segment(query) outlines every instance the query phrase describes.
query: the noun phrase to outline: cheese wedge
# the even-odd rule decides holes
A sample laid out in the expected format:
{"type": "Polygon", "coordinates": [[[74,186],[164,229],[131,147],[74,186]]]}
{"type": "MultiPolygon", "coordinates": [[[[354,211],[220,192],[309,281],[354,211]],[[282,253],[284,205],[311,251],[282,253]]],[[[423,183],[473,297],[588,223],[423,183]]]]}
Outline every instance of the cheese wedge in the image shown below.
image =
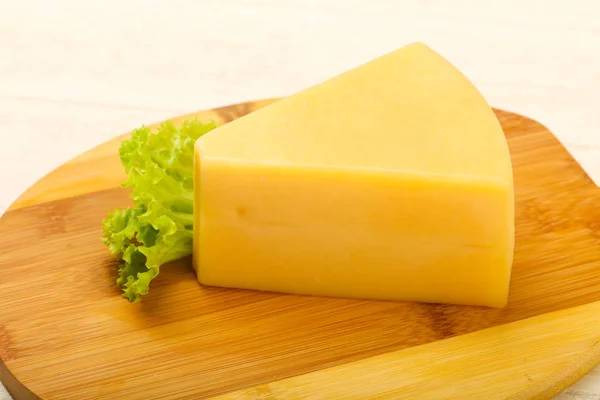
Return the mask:
{"type": "Polygon", "coordinates": [[[413,43],[211,131],[197,141],[195,149],[195,214],[194,265],[199,281],[205,285],[311,295],[504,307],[507,303],[514,245],[514,202],[512,169],[508,146],[496,116],[477,89],[454,66],[424,44],[413,43]]]}

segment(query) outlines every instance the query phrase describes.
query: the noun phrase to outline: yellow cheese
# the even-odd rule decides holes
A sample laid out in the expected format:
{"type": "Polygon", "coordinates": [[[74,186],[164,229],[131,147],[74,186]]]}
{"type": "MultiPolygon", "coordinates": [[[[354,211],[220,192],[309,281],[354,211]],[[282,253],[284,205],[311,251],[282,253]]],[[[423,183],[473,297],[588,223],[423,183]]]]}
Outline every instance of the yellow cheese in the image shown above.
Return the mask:
{"type": "Polygon", "coordinates": [[[198,139],[195,150],[195,219],[194,264],[200,283],[207,285],[311,295],[463,304],[502,307],[507,303],[514,243],[514,208],[512,171],[508,146],[496,116],[477,89],[454,66],[424,44],[413,43],[218,128],[198,139]]]}

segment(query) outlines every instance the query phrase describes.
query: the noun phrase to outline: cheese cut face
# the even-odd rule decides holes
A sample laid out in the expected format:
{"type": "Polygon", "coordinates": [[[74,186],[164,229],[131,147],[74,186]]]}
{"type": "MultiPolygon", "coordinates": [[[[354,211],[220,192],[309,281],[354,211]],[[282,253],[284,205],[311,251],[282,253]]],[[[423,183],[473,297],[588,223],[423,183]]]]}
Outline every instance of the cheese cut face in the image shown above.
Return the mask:
{"type": "Polygon", "coordinates": [[[494,113],[477,89],[454,66],[424,44],[413,43],[211,131],[197,141],[195,149],[195,211],[194,266],[199,281],[204,285],[311,295],[504,307],[507,303],[514,247],[514,201],[512,167],[506,139],[494,113]]]}

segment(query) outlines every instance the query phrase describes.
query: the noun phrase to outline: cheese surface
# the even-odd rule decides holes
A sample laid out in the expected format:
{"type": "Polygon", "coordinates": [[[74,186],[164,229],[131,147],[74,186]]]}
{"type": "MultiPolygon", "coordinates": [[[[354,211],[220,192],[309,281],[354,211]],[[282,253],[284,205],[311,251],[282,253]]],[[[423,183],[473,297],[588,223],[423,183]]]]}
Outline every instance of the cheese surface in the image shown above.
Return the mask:
{"type": "Polygon", "coordinates": [[[512,169],[508,146],[500,124],[484,98],[460,71],[426,45],[415,42],[211,131],[196,141],[195,154],[194,265],[200,283],[207,285],[313,295],[462,304],[502,307],[507,303],[514,245],[514,202],[512,169]]]}

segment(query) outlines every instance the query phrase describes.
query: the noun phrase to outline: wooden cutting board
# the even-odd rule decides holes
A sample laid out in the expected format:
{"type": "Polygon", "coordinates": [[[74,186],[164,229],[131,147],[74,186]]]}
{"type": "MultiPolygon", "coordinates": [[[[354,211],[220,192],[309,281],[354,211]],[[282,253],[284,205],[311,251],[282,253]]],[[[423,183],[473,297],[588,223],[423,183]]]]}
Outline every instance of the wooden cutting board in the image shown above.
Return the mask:
{"type": "MultiPolygon", "coordinates": [[[[516,250],[509,306],[505,309],[396,302],[336,299],[203,287],[196,281],[189,257],[164,268],[141,303],[129,304],[115,285],[116,263],[101,242],[101,221],[113,208],[130,205],[127,191],[118,187],[125,177],[116,153],[122,136],[89,151],[49,174],[25,193],[0,220],[0,377],[16,399],[199,399],[217,396],[221,399],[506,399],[549,398],[590,370],[600,359],[600,191],[546,127],[528,118],[502,111],[496,111],[508,139],[513,159],[516,189],[516,250]]],[[[269,100],[196,113],[202,119],[225,123],[266,105],[269,100]]]]}

